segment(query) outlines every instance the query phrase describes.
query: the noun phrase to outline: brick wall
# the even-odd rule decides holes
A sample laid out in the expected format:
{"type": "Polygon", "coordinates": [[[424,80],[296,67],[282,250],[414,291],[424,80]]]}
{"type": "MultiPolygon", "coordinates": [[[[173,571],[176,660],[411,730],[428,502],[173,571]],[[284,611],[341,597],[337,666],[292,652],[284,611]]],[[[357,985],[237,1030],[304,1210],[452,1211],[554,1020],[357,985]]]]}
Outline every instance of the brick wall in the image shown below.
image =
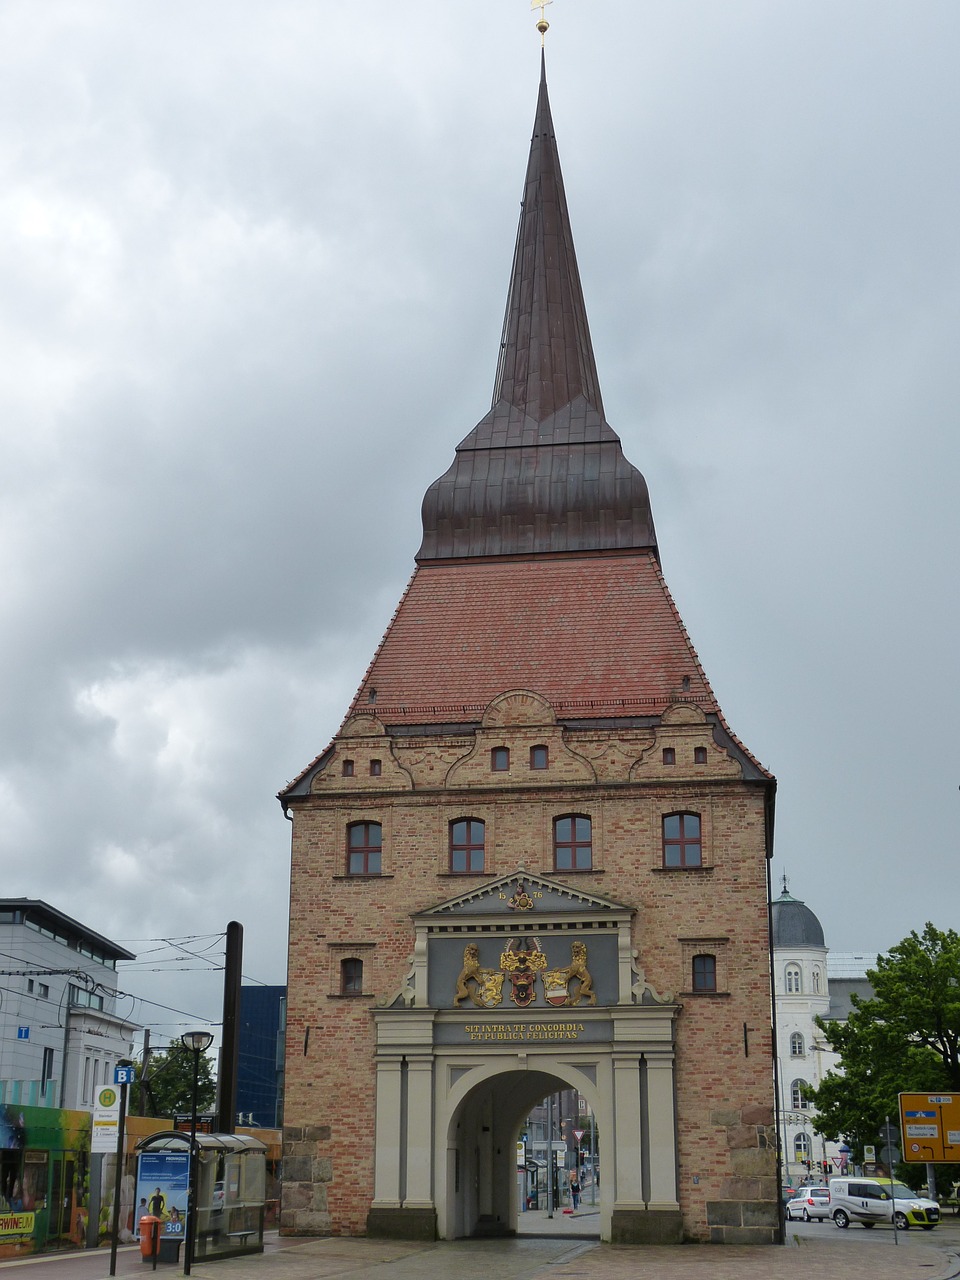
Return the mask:
{"type": "Polygon", "coordinates": [[[634,940],[648,981],[656,990],[680,993],[676,1074],[681,1206],[685,1233],[696,1239],[752,1239],[768,1235],[776,1196],[772,1117],[772,1085],[763,783],[743,781],[740,763],[715,743],[711,727],[696,709],[686,708],[672,723],[615,732],[565,730],[553,724],[499,723],[451,738],[440,734],[391,739],[371,717],[347,725],[306,796],[294,802],[285,1113],[286,1159],[282,1227],[289,1232],[362,1234],[373,1193],[374,1082],[372,1006],[395,995],[409,970],[414,935],[409,915],[471,888],[476,877],[448,875],[448,822],[465,816],[486,821],[486,878],[519,870],[552,875],[552,819],[564,813],[584,813],[593,819],[593,870],[555,875],[558,880],[635,907],[634,940]],[[680,809],[702,814],[703,868],[663,870],[660,818],[680,809]],[[348,877],[346,873],[346,827],[352,821],[378,821],[384,830],[381,877],[348,877]],[[714,995],[691,994],[690,959],[702,939],[718,957],[719,991],[714,995]],[[363,960],[363,994],[340,996],[340,961],[350,956],[363,960]],[[490,749],[507,745],[512,766],[507,774],[491,772],[490,749]],[[548,745],[549,769],[531,771],[529,747],[548,745]],[[676,765],[663,764],[663,746],[673,747],[676,765]],[[693,764],[697,746],[707,747],[707,763],[693,764]],[[371,777],[369,761],[380,760],[381,774],[371,777]],[[353,776],[342,776],[345,758],[353,763],[353,776]]]}

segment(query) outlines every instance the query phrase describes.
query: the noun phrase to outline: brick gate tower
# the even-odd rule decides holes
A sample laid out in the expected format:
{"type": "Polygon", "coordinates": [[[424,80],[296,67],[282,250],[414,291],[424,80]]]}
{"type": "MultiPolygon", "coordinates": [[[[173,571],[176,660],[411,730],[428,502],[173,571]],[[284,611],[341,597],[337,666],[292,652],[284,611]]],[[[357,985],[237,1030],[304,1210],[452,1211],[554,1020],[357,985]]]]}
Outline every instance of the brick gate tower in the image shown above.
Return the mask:
{"type": "Polygon", "coordinates": [[[662,576],[647,487],[605,417],[571,234],[543,69],[492,408],[457,446],[451,468],[427,489],[415,571],[334,741],[279,796],[293,825],[282,1227],[285,1232],[448,1238],[515,1231],[519,1211],[515,1145],[529,1110],[557,1089],[578,1089],[596,1118],[600,1154],[599,1229],[602,1238],[625,1243],[695,1240],[773,1242],[778,1228],[767,901],[775,782],[729,730],[662,576]]]}

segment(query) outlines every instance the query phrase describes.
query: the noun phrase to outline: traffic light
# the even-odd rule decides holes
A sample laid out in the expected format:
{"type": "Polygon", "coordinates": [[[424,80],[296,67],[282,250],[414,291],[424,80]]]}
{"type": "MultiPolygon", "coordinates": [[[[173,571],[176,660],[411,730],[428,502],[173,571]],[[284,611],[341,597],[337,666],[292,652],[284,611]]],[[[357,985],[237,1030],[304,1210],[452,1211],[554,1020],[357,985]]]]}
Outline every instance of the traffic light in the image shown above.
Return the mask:
{"type": "Polygon", "coordinates": [[[822,1164],[823,1173],[825,1177],[829,1177],[831,1170],[831,1166],[829,1161],[824,1160],[822,1164]]]}

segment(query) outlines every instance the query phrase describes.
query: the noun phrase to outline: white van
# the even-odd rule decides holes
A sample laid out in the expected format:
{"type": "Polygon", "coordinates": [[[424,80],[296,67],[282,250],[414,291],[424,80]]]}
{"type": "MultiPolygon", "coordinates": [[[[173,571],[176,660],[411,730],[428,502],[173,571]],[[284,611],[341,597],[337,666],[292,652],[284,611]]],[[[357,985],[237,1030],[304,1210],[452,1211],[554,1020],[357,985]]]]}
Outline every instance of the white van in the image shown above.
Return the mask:
{"type": "Polygon", "coordinates": [[[932,1200],[916,1195],[905,1184],[885,1179],[862,1177],[842,1177],[829,1179],[831,1217],[839,1228],[847,1228],[852,1220],[869,1229],[878,1223],[895,1222],[898,1229],[905,1230],[913,1224],[929,1231],[941,1220],[939,1206],[932,1200]]]}

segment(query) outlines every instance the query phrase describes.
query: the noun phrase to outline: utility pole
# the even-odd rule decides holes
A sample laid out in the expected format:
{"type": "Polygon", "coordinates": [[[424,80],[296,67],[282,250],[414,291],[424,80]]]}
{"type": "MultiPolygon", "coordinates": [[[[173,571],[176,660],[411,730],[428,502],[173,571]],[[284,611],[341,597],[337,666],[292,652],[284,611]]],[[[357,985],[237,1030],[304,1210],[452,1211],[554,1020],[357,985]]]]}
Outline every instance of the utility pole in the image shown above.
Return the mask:
{"type": "Polygon", "coordinates": [[[236,1104],[239,1057],[239,1030],[243,928],[238,922],[232,921],[227,925],[224,982],[223,1017],[216,1131],[222,1134],[234,1134],[236,1126],[236,1104]]]}

